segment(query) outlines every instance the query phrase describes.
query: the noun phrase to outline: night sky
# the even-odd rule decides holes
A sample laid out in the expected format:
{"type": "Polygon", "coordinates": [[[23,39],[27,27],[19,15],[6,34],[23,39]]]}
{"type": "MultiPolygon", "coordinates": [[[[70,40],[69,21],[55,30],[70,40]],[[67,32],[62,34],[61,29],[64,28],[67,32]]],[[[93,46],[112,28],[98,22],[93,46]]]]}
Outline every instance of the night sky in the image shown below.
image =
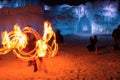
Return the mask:
{"type": "Polygon", "coordinates": [[[40,0],[43,2],[48,5],[55,6],[53,5],[61,4],[65,4],[74,5],[78,5],[83,4],[89,1],[89,2],[93,2],[97,0],[40,0]]]}

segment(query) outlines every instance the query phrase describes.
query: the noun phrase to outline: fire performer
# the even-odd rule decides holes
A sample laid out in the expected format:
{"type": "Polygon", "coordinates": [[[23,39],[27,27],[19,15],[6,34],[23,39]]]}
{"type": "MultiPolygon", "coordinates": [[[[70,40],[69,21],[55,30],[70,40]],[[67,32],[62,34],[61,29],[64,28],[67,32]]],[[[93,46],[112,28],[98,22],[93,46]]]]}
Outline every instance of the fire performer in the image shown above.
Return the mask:
{"type": "MultiPolygon", "coordinates": [[[[34,49],[36,45],[36,41],[37,41],[34,35],[30,33],[27,33],[28,41],[28,43],[26,47],[26,51],[29,52],[34,49]]],[[[34,67],[34,72],[38,71],[38,69],[36,59],[28,61],[28,66],[29,66],[33,65],[34,67]]],[[[43,62],[42,57],[39,57],[39,61],[42,63],[43,62]]],[[[32,27],[29,25],[27,25],[27,27],[32,27]]],[[[35,52],[34,52],[30,55],[35,54],[35,52]]]]}
{"type": "Polygon", "coordinates": [[[44,24],[44,33],[42,38],[37,31],[30,27],[32,26],[28,25],[21,31],[20,27],[17,25],[14,26],[13,31],[7,32],[8,31],[3,32],[2,36],[3,40],[2,39],[3,48],[0,49],[1,54],[6,54],[11,51],[13,51],[13,52],[18,58],[29,61],[29,65],[33,65],[34,67],[34,72],[36,72],[38,70],[36,60],[39,59],[39,61],[40,61],[42,65],[41,65],[45,72],[47,72],[45,65],[43,62],[43,57],[48,56],[48,57],[52,57],[55,56],[58,50],[58,45],[56,41],[56,36],[51,26],[51,25],[52,24],[47,21],[45,21],[44,24]]]}
{"type": "Polygon", "coordinates": [[[30,27],[32,26],[28,25],[27,25],[22,31],[18,25],[16,25],[14,26],[13,31],[8,32],[6,31],[2,33],[2,40],[3,38],[2,42],[3,48],[0,48],[0,54],[6,54],[11,51],[20,59],[22,59],[26,61],[26,59],[29,63],[29,65],[33,65],[34,67],[34,72],[36,72],[38,70],[36,61],[37,61],[38,58],[39,60],[40,61],[42,65],[41,65],[45,72],[47,72],[47,70],[45,64],[43,62],[43,57],[48,56],[48,57],[52,57],[55,56],[58,50],[58,45],[56,41],[56,36],[51,26],[51,25],[52,24],[47,21],[45,21],[44,24],[44,33],[42,38],[37,31],[30,27]]]}
{"type": "MultiPolygon", "coordinates": [[[[28,52],[34,49],[36,43],[36,39],[35,39],[34,35],[33,35],[29,33],[27,33],[28,39],[28,43],[26,47],[26,51],[28,52]]],[[[36,72],[38,70],[36,60],[30,60],[28,65],[30,66],[33,65],[34,67],[34,72],[36,72]]],[[[31,53],[34,54],[34,53],[35,52],[31,53]]]]}
{"type": "MultiPolygon", "coordinates": [[[[28,37],[28,45],[26,46],[27,50],[26,51],[28,52],[34,49],[36,45],[36,41],[37,41],[34,35],[30,33],[27,33],[28,37]]],[[[28,61],[28,66],[32,66],[33,64],[34,68],[34,72],[38,71],[37,63],[37,59],[32,60],[28,61]]],[[[43,62],[43,58],[42,57],[38,57],[39,62],[40,60],[41,66],[42,64],[45,68],[45,64],[43,62]]],[[[30,55],[35,54],[35,52],[34,52],[30,55]]],[[[47,72],[46,68],[45,71],[46,72],[47,72]]],[[[29,25],[28,27],[30,27],[29,25]]]]}

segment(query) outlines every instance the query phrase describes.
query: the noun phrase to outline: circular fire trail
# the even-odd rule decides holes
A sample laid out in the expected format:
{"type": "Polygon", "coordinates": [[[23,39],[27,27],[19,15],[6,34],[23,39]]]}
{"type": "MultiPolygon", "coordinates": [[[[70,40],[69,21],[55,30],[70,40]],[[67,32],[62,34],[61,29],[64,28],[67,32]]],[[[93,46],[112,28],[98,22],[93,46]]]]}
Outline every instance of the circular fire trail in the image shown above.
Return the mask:
{"type": "MultiPolygon", "coordinates": [[[[57,53],[58,49],[58,44],[56,42],[56,35],[52,28],[51,23],[47,21],[45,21],[44,24],[44,32],[43,36],[39,36],[41,35],[34,29],[29,26],[27,26],[21,30],[19,26],[18,25],[14,25],[14,27],[12,31],[8,32],[6,31],[2,32],[2,47],[0,48],[0,52],[1,56],[3,54],[8,54],[9,52],[13,52],[13,54],[14,54],[20,59],[27,61],[37,59],[38,57],[42,57],[47,56],[52,57],[57,53]],[[30,40],[30,36],[29,38],[28,36],[27,34],[33,35],[31,36],[34,37],[36,41],[35,44],[34,48],[32,50],[28,51],[26,51],[27,46],[29,43],[28,41],[30,40]]],[[[31,46],[33,46],[32,43],[31,46]]]]}

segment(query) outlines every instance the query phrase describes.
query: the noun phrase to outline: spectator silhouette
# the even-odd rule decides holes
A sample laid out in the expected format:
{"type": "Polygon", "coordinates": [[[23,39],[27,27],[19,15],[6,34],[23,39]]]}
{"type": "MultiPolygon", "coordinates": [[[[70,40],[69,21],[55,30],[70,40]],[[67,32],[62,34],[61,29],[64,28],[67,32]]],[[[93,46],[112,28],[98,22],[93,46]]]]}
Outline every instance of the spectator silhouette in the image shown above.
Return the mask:
{"type": "Polygon", "coordinates": [[[95,51],[95,48],[97,47],[95,47],[98,40],[97,41],[97,36],[95,34],[92,38],[91,36],[89,40],[90,42],[90,43],[87,47],[89,51],[95,51]]]}
{"type": "Polygon", "coordinates": [[[113,30],[112,35],[113,40],[114,44],[114,50],[120,50],[120,26],[119,24],[117,28],[113,30]]]}
{"type": "Polygon", "coordinates": [[[64,40],[62,35],[61,34],[59,29],[58,28],[55,32],[56,36],[56,42],[59,43],[64,43],[64,40]]]}

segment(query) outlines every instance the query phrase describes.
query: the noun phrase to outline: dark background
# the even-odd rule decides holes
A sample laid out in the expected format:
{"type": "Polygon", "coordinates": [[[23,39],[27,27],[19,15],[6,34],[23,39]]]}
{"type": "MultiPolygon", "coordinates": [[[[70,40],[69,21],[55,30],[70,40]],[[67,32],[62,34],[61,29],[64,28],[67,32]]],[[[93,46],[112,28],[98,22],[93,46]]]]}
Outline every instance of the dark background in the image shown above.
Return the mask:
{"type": "MultiPolygon", "coordinates": [[[[87,2],[94,2],[98,0],[41,0],[41,2],[45,2],[43,3],[53,6],[54,5],[61,4],[65,4],[74,5],[78,5],[83,4],[87,2]]],[[[112,1],[117,1],[115,0],[109,0],[112,1]]],[[[99,0],[101,1],[103,0],[99,0]]]]}

